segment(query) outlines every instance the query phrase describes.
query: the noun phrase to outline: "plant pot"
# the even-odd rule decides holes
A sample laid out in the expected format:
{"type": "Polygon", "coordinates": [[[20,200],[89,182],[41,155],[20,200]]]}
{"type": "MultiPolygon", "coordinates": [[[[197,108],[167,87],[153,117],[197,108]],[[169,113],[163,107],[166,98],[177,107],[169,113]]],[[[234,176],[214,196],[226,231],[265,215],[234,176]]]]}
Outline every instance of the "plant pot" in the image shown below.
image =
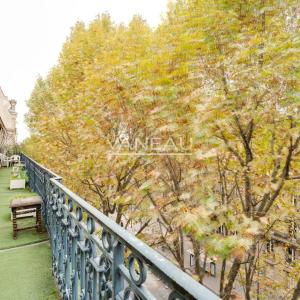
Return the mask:
{"type": "Polygon", "coordinates": [[[11,191],[13,189],[25,189],[25,185],[26,183],[25,179],[11,179],[10,182],[10,187],[11,191]]]}

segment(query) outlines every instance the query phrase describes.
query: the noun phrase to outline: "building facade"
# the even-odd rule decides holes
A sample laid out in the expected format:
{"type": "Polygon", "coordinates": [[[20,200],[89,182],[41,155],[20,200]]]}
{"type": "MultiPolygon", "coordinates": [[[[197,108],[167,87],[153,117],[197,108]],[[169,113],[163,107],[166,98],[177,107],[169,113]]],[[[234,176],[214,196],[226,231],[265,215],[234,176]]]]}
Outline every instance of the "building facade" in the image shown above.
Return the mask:
{"type": "Polygon", "coordinates": [[[16,107],[16,100],[12,99],[10,99],[6,96],[5,95],[0,86],[0,152],[6,152],[8,148],[13,147],[16,143],[16,136],[17,138],[16,129],[16,120],[17,114],[15,109],[16,107]]]}

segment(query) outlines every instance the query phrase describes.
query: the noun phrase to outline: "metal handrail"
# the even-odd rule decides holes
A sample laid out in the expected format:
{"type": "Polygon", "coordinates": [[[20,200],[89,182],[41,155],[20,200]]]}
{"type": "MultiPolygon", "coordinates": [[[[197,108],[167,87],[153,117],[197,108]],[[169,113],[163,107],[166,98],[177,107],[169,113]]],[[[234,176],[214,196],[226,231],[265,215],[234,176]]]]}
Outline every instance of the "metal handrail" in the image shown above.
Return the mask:
{"type": "Polygon", "coordinates": [[[215,300],[220,299],[214,293],[200,284],[156,251],[137,238],[62,184],[62,178],[23,154],[22,159],[25,163],[28,173],[31,188],[40,194],[43,199],[43,215],[51,242],[53,266],[53,272],[58,284],[63,299],[167,299],[171,300],[184,299],[215,300]],[[159,286],[153,279],[156,275],[161,279],[159,286]],[[147,276],[148,270],[152,273],[147,276]],[[153,289],[153,281],[156,287],[153,289]],[[164,286],[168,286],[167,292],[164,286]]]}

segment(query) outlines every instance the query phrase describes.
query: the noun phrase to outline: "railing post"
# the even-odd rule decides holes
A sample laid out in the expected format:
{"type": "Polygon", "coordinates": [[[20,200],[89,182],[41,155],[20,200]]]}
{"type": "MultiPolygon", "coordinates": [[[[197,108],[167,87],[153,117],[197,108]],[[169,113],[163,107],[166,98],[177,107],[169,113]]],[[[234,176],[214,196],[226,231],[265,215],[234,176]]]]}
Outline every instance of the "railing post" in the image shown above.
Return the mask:
{"type": "Polygon", "coordinates": [[[113,294],[113,299],[117,299],[117,295],[124,289],[124,280],[121,275],[119,271],[119,267],[124,263],[124,245],[123,246],[118,240],[113,248],[113,253],[112,270],[112,274],[113,294]]]}
{"type": "Polygon", "coordinates": [[[72,300],[77,300],[78,298],[78,292],[77,294],[78,288],[78,278],[77,259],[76,253],[78,238],[77,240],[77,235],[74,230],[74,233],[72,237],[72,241],[71,258],[71,290],[72,300]]]}
{"type": "Polygon", "coordinates": [[[36,186],[36,168],[33,164],[33,169],[32,167],[33,173],[33,188],[34,186],[33,191],[36,192],[37,191],[36,186]]]}

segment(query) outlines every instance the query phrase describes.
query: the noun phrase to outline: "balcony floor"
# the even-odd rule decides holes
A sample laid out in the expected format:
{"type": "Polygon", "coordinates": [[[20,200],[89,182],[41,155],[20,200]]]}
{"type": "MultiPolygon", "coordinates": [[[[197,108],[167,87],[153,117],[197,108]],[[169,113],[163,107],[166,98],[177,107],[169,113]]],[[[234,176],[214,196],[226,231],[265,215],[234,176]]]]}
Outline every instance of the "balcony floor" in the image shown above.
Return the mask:
{"type": "MultiPolygon", "coordinates": [[[[26,190],[18,191],[10,191],[8,188],[11,169],[7,168],[1,168],[0,171],[0,267],[0,299],[15,300],[31,300],[58,299],[54,282],[51,271],[51,258],[50,247],[46,233],[39,234],[34,230],[20,231],[16,240],[13,240],[12,233],[12,224],[10,218],[10,211],[9,204],[12,199],[19,197],[26,197],[34,194],[26,190]]],[[[21,222],[31,222],[34,220],[26,219],[21,222]]]]}

